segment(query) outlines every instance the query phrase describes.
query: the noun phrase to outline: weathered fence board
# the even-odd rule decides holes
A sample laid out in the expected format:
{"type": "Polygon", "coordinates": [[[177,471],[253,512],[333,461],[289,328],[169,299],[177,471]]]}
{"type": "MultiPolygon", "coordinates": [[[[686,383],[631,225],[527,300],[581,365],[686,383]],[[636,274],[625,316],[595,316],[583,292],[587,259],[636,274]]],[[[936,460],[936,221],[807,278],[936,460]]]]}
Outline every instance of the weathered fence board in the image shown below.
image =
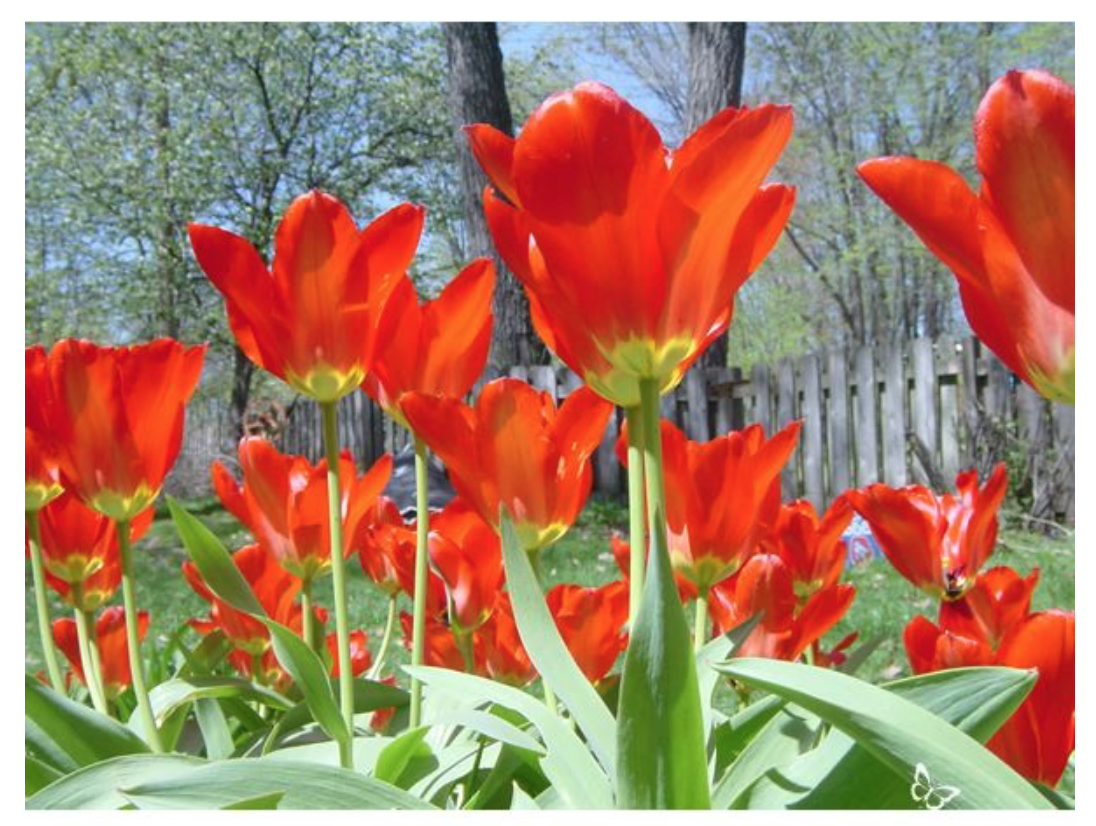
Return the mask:
{"type": "MultiPolygon", "coordinates": [[[[694,440],[703,441],[758,421],[769,436],[794,420],[804,420],[799,446],[780,477],[784,499],[806,498],[823,508],[844,490],[882,480],[892,485],[929,481],[930,472],[950,488],[958,471],[970,465],[975,442],[994,462],[1004,458],[1006,450],[1027,449],[1027,482],[1033,504],[1032,515],[1041,518],[1073,518],[1074,408],[1048,403],[1013,377],[1001,363],[975,340],[944,337],[876,347],[864,346],[752,366],[747,375],[735,368],[693,368],[678,387],[663,398],[663,411],[694,440]]],[[[235,463],[234,425],[225,406],[212,399],[189,410],[185,442],[173,480],[174,490],[208,492],[208,464],[214,459],[235,463]]],[[[408,449],[411,437],[363,393],[354,393],[339,403],[340,437],[361,466],[371,464],[382,453],[408,449]]],[[[284,410],[282,419],[263,431],[285,450],[317,461],[322,455],[321,422],[317,405],[301,398],[284,410]]],[[[622,495],[625,477],[614,452],[624,413],[616,411],[594,457],[594,489],[605,495],[622,495]]],[[[564,366],[513,366],[506,374],[523,379],[560,400],[582,384],[579,378],[564,366]]],[[[489,373],[477,385],[477,390],[498,373],[489,373]]]]}

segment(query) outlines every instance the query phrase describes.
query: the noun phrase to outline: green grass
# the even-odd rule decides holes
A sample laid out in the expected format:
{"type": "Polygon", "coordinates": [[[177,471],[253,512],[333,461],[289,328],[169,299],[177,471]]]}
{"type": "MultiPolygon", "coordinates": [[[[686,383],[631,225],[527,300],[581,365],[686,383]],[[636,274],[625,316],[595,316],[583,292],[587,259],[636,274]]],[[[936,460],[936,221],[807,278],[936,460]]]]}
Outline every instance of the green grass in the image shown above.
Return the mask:
{"type": "MultiPolygon", "coordinates": [[[[861,675],[872,680],[895,678],[908,671],[901,641],[902,628],[917,612],[935,619],[932,601],[908,584],[883,560],[874,560],[847,571],[846,579],[857,587],[857,596],[845,619],[825,638],[829,645],[856,629],[862,642],[880,635],[884,641],[861,670],[861,675]]],[[[136,546],[137,598],[141,608],[151,612],[150,638],[162,642],[190,618],[205,615],[209,607],[184,582],[180,570],[185,555],[169,518],[158,518],[147,535],[136,546]]],[[[610,536],[614,527],[627,525],[627,510],[612,503],[592,502],[576,526],[566,537],[543,553],[541,566],[551,584],[571,581],[593,586],[618,578],[618,570],[610,552],[610,536]]],[[[1043,572],[1034,599],[1034,610],[1075,607],[1074,536],[1058,539],[1004,530],[989,565],[1009,564],[1024,576],[1036,565],[1043,572]]],[[[349,604],[352,628],[365,628],[371,635],[373,649],[378,645],[387,607],[386,599],[364,577],[355,559],[349,566],[349,604]]],[[[248,541],[248,536],[229,514],[207,501],[192,506],[201,519],[233,550],[248,541]]],[[[34,608],[30,568],[26,565],[26,669],[37,670],[42,664],[34,608]]],[[[315,586],[317,602],[331,609],[331,580],[329,576],[315,586]]],[[[64,606],[54,598],[51,607],[54,619],[65,614],[64,606]]],[[[398,662],[406,659],[402,645],[394,643],[392,653],[398,662]]],[[[401,596],[400,609],[410,611],[410,600],[401,596]]],[[[193,643],[198,636],[189,630],[186,639],[193,643]]],[[[327,626],[333,629],[333,616],[327,626]]]]}

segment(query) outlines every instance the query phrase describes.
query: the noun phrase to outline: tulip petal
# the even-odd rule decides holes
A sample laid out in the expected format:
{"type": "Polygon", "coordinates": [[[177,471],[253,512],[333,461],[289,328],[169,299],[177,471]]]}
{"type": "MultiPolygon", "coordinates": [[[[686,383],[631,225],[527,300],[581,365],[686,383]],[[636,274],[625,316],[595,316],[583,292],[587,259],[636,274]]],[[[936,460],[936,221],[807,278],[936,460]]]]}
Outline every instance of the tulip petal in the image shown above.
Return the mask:
{"type": "Polygon", "coordinates": [[[461,398],[469,393],[485,366],[490,344],[493,318],[492,301],[495,283],[494,263],[488,258],[479,258],[467,265],[444,289],[436,300],[427,304],[423,311],[423,334],[425,339],[421,344],[422,373],[421,384],[414,389],[461,398]]]}
{"type": "Polygon", "coordinates": [[[1028,272],[1050,301],[1073,314],[1075,297],[1075,92],[1068,84],[1042,71],[1011,71],[994,83],[980,104],[975,120],[977,166],[984,177],[983,198],[987,198],[1019,253],[1028,272]]]}
{"type": "Polygon", "coordinates": [[[225,299],[229,325],[240,347],[254,363],[280,377],[284,376],[284,360],[280,353],[280,344],[284,337],[273,308],[276,302],[274,281],[256,250],[245,239],[219,228],[197,224],[189,224],[188,231],[194,253],[200,267],[225,299]]]}
{"type": "Polygon", "coordinates": [[[1075,744],[1075,622],[1073,613],[1053,610],[1032,615],[1005,638],[998,653],[998,664],[1018,668],[1038,668],[1039,677],[1031,693],[1014,715],[986,745],[1025,777],[1053,786],[1059,782],[1075,744]]]}
{"type": "Polygon", "coordinates": [[[488,124],[474,124],[464,127],[472,151],[478,163],[492,183],[503,193],[510,202],[516,205],[520,203],[513,177],[514,154],[516,142],[512,137],[488,124]]]}

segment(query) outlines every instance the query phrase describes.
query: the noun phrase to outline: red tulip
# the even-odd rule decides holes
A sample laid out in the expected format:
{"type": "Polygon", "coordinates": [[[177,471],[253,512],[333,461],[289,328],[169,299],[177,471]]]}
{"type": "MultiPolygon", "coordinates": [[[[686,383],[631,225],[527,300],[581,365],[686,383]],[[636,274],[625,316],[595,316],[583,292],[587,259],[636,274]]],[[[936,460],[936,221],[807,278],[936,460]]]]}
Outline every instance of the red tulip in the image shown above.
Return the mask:
{"type": "Polygon", "coordinates": [[[983,641],[953,633],[938,626],[919,614],[907,624],[903,637],[905,647],[913,672],[919,674],[945,669],[958,667],[991,665],[995,656],[990,646],[983,641]]]}
{"type": "MultiPolygon", "coordinates": [[[[465,663],[454,636],[448,625],[441,621],[427,616],[424,639],[424,658],[422,662],[426,665],[460,671],[465,670],[465,663]]],[[[400,612],[400,621],[405,647],[410,651],[412,647],[413,619],[410,613],[400,612]]],[[[479,659],[479,650],[475,659],[479,659]]]]}
{"type": "Polygon", "coordinates": [[[500,379],[485,385],[473,409],[459,400],[408,393],[403,397],[402,408],[412,430],[443,460],[457,493],[491,525],[499,526],[501,504],[513,520],[523,548],[534,552],[559,539],[575,521],[590,491],[592,477],[589,458],[598,445],[613,408],[585,387],[574,391],[557,410],[552,397],[516,379],[500,379]]]}
{"type": "Polygon", "coordinates": [[[1031,615],[1016,627],[1003,641],[997,657],[997,664],[1015,668],[1038,669],[1038,679],[1031,693],[1013,715],[986,745],[990,749],[1025,777],[1053,787],[1057,785],[1075,748],[1075,668],[1074,613],[1054,610],[1031,615]]]}
{"type": "Polygon", "coordinates": [[[509,593],[498,593],[496,603],[489,620],[478,629],[475,635],[477,645],[476,660],[476,670],[491,678],[512,686],[525,686],[538,675],[521,641],[512,610],[509,593]]]}
{"type": "MultiPolygon", "coordinates": [[[[281,567],[271,552],[259,545],[251,545],[233,553],[233,561],[269,617],[300,632],[302,624],[301,608],[295,601],[301,587],[301,580],[281,567]]],[[[182,567],[185,578],[197,594],[212,605],[208,621],[197,621],[190,623],[201,633],[206,633],[213,627],[219,628],[236,647],[252,655],[262,655],[268,648],[270,643],[268,630],[261,622],[225,603],[212,592],[193,563],[186,561],[182,567]]]]}
{"type": "MultiPolygon", "coordinates": [[[[43,508],[39,514],[42,553],[48,582],[67,603],[86,611],[95,611],[111,599],[121,582],[121,559],[115,523],[112,519],[83,505],[75,495],[66,492],[43,508]]],[[[150,507],[136,516],[131,525],[131,537],[135,542],[151,527],[154,512],[150,507]]]]}
{"type": "Polygon", "coordinates": [[[119,521],[132,519],[154,502],[178,454],[182,440],[185,405],[198,383],[206,346],[188,348],[171,339],[161,339],[145,345],[129,347],[100,347],[87,341],[67,339],[55,344],[50,356],[51,383],[56,403],[53,417],[63,484],[91,507],[119,521]]]}
{"type": "Polygon", "coordinates": [[[234,649],[228,656],[229,661],[240,675],[245,679],[252,680],[281,693],[285,693],[292,687],[293,681],[291,676],[280,664],[272,648],[268,648],[258,659],[259,671],[255,674],[256,657],[240,649],[234,649]]]}
{"type": "Polygon", "coordinates": [[[818,639],[811,644],[811,663],[818,667],[831,668],[843,665],[847,660],[847,656],[844,652],[853,645],[859,637],[859,632],[852,632],[842,639],[829,650],[823,650],[818,639]]]}
{"type": "MultiPolygon", "coordinates": [[[[368,638],[366,633],[360,629],[350,633],[351,666],[353,675],[358,676],[365,672],[372,664],[372,656],[368,648],[368,638]]],[[[326,636],[326,644],[331,663],[331,677],[340,677],[337,647],[337,635],[333,633],[326,636]]]]}
{"type": "Polygon", "coordinates": [[[437,299],[420,305],[412,281],[405,276],[399,277],[382,313],[377,333],[377,347],[372,368],[362,388],[395,420],[407,426],[398,400],[407,391],[459,399],[467,395],[483,370],[490,346],[492,322],[492,298],[495,281],[494,265],[489,258],[475,260],[447,285],[437,299]]]}
{"type": "MultiPolygon", "coordinates": [[[[382,734],[386,732],[389,725],[396,712],[396,706],[376,710],[372,714],[370,720],[370,726],[374,731],[382,734]]],[[[395,677],[390,675],[378,681],[384,684],[395,687],[396,683],[395,677]]]]}
{"type": "Polygon", "coordinates": [[[450,607],[450,621],[456,632],[466,632],[476,629],[488,619],[493,608],[496,595],[501,589],[504,581],[504,574],[500,540],[494,529],[463,501],[457,497],[451,501],[440,514],[432,517],[430,523],[429,548],[430,560],[446,586],[450,607]]]}
{"type": "Polygon", "coordinates": [[[940,625],[952,633],[985,642],[995,652],[1009,630],[1016,626],[1029,614],[1031,598],[1039,578],[1039,570],[1035,568],[1027,578],[1021,578],[1013,569],[999,565],[980,574],[972,587],[961,600],[941,602],[939,618],[940,625]]]}
{"type": "Polygon", "coordinates": [[[790,570],[798,599],[804,600],[814,593],[837,584],[845,565],[846,549],[841,537],[852,519],[853,511],[844,498],[838,498],[820,520],[811,502],[800,500],[781,507],[776,523],[768,536],[762,538],[762,546],[781,557],[790,570]]]}
{"type": "Polygon", "coordinates": [[[955,274],[967,319],[976,334],[1009,368],[1047,398],[1072,403],[1074,398],[1075,272],[1075,94],[1071,86],[1042,71],[1010,71],[992,85],[980,104],[974,123],[976,162],[983,179],[979,195],[974,193],[959,174],[941,163],[910,158],[879,158],[862,163],[858,169],[865,182],[910,226],[929,249],[955,274]]]}
{"type": "Polygon", "coordinates": [[[48,356],[42,346],[25,347],[25,511],[38,511],[62,492],[59,467],[58,447],[55,443],[51,421],[53,402],[53,393],[49,378],[48,356]]]}
{"type": "Polygon", "coordinates": [[[761,621],[736,651],[738,656],[757,656],[795,661],[843,618],[855,597],[855,588],[850,585],[836,585],[816,591],[802,606],[798,606],[791,571],[779,556],[772,554],[757,554],[750,559],[736,576],[712,588],[710,608],[718,634],[726,633],[759,613],[764,612],[761,621]]]}
{"type": "MultiPolygon", "coordinates": [[[[701,594],[733,574],[756,548],[766,522],[775,522],[779,507],[779,473],[796,446],[800,423],[795,421],[770,439],[765,440],[763,428],[756,424],[703,443],[692,442],[668,420],[662,420],[661,429],[671,564],[676,572],[693,583],[701,594]]],[[[626,465],[626,429],[617,446],[618,455],[626,465]]]]}
{"type": "MultiPolygon", "coordinates": [[[[394,598],[401,590],[414,600],[415,583],[416,523],[405,524],[394,503],[382,497],[375,524],[365,524],[358,541],[359,559],[363,572],[390,598],[394,598]]],[[[428,571],[427,603],[426,608],[428,617],[440,617],[446,615],[447,601],[444,582],[432,571],[428,571]]]]}
{"type": "MultiPolygon", "coordinates": [[[[108,699],[112,700],[129,687],[132,681],[125,629],[125,612],[121,606],[114,606],[105,609],[99,616],[96,622],[95,644],[98,650],[102,672],[103,689],[108,699]]],[[[69,662],[73,672],[82,684],[87,684],[81,660],[75,620],[68,618],[61,618],[52,623],[54,641],[69,662]]],[[[149,624],[149,614],[141,610],[138,614],[138,635],[141,640],[146,636],[149,624]]]]}
{"type": "Polygon", "coordinates": [[[558,584],[547,593],[546,601],[560,634],[577,664],[590,682],[596,684],[608,675],[620,654],[626,647],[628,638],[624,626],[628,620],[629,602],[627,582],[616,581],[596,588],[586,588],[578,585],[558,584]]]}
{"type": "MultiPolygon", "coordinates": [[[[260,545],[272,553],[286,570],[308,582],[330,571],[330,529],[327,494],[327,464],[323,459],[314,467],[306,458],[282,454],[269,442],[260,438],[244,438],[239,444],[239,460],[243,473],[242,488],[219,461],[211,467],[213,486],[225,507],[247,526],[260,545]]],[[[392,461],[386,453],[361,478],[356,475],[354,462],[348,450],[340,455],[339,468],[344,555],[351,553],[361,525],[372,516],[376,500],[389,479],[392,461]]]]}
{"type": "Polygon", "coordinates": [[[391,209],[359,232],[346,207],[333,197],[314,190],[294,200],[277,228],[273,266],[268,270],[258,252],[244,238],[214,227],[190,224],[190,239],[199,265],[225,298],[229,324],[240,348],[257,365],[318,402],[332,402],[360,386],[370,366],[378,317],[389,292],[411,263],[423,229],[424,210],[406,203],[391,209]]]}
{"type": "Polygon", "coordinates": [[[938,497],[926,488],[916,485],[895,489],[882,484],[873,484],[861,491],[849,491],[846,495],[850,503],[869,524],[881,548],[896,570],[912,583],[936,598],[951,600],[960,598],[973,587],[978,570],[993,551],[997,534],[997,511],[1005,495],[1008,481],[1005,466],[1002,462],[995,469],[983,488],[979,490],[975,470],[963,472],[956,477],[957,497],[949,494],[938,497]]]}
{"type": "MultiPolygon", "coordinates": [[[[1074,748],[1075,680],[1074,613],[1055,610],[1018,617],[1010,610],[996,614],[1014,623],[1005,633],[995,654],[991,640],[981,636],[967,637],[935,625],[922,616],[916,616],[907,626],[904,639],[912,670],[918,674],[963,666],[994,665],[1038,670],[1038,678],[1032,692],[986,745],[1024,777],[1052,786],[1059,782],[1074,748]]],[[[1011,582],[1021,583],[997,592],[998,596],[1011,590],[1016,598],[1009,607],[1015,608],[1031,597],[1022,595],[1026,583],[1018,578],[1011,582]]],[[[963,629],[978,632],[988,626],[965,623],[963,629]]],[[[994,577],[1004,581],[1005,577],[999,574],[994,577]]]]}
{"type": "Polygon", "coordinates": [[[530,117],[515,140],[482,123],[468,128],[472,148],[481,166],[506,200],[489,190],[484,195],[488,223],[501,254],[527,290],[534,326],[547,345],[601,396],[626,408],[639,403],[638,379],[656,379],[663,392],[673,387],[709,343],[724,333],[731,319],[734,295],[777,241],[794,203],[794,190],[781,185],[760,186],[792,133],[791,107],[765,105],[754,109],[724,109],[673,151],[667,150],[652,123],[608,87],[588,82],[549,98],[530,117]]]}

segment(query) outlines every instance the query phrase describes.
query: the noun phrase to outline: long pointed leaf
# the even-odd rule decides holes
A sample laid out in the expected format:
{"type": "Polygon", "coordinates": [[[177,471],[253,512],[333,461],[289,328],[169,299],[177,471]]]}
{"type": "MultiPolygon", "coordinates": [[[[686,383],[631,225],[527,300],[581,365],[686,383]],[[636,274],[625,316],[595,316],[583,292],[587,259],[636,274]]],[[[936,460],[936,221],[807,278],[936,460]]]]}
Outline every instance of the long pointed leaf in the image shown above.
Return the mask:
{"type": "Polygon", "coordinates": [[[236,609],[247,613],[265,625],[270,632],[274,652],[278,660],[301,690],[316,720],[328,735],[338,742],[348,744],[352,736],[342,718],[325,666],[308,644],[291,630],[269,618],[219,539],[195,517],[168,496],[168,505],[177,529],[187,551],[209,588],[220,598],[236,609]]]}
{"type": "Polygon", "coordinates": [[[421,680],[425,686],[461,697],[470,706],[492,703],[517,711],[539,731],[548,753],[541,759],[541,767],[561,795],[575,808],[603,809],[612,808],[613,799],[611,786],[601,767],[584,744],[562,719],[549,711],[542,702],[520,690],[489,680],[440,668],[404,666],[404,670],[421,680]]]}
{"type": "Polygon", "coordinates": [[[648,557],[650,567],[624,662],[617,719],[618,805],[622,808],[655,809],[706,809],[710,807],[705,727],[692,642],[665,551],[652,546],[648,557]]]}
{"type": "Polygon", "coordinates": [[[770,691],[803,707],[848,735],[880,761],[913,784],[919,765],[936,782],[960,790],[951,803],[952,808],[1050,808],[1049,803],[1012,769],[968,735],[918,705],[893,693],[840,673],[815,667],[764,659],[739,659],[720,667],[727,674],[747,684],[770,691]]]}
{"type": "Polygon", "coordinates": [[[565,704],[610,778],[615,777],[616,765],[615,721],[605,704],[574,661],[561,637],[538,585],[528,557],[522,549],[512,522],[504,511],[502,515],[501,541],[508,588],[521,640],[533,663],[547,684],[565,704]]]}

